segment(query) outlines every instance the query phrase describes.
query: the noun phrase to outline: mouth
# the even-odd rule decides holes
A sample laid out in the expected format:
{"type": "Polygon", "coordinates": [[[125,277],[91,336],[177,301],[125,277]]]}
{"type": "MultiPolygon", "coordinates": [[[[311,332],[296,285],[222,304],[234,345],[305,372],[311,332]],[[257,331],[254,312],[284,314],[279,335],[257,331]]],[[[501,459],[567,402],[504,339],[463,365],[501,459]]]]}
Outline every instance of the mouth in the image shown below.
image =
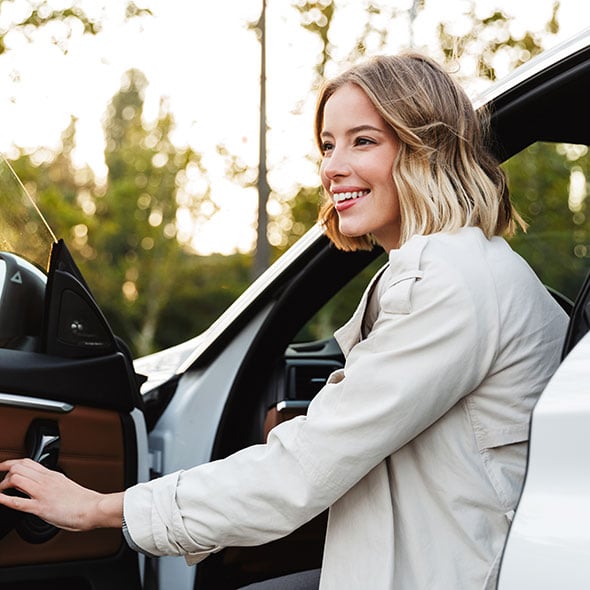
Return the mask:
{"type": "Polygon", "coordinates": [[[365,190],[361,190],[341,192],[334,192],[333,197],[334,203],[337,209],[348,206],[352,205],[358,199],[367,196],[370,192],[370,190],[366,189],[365,190]]]}

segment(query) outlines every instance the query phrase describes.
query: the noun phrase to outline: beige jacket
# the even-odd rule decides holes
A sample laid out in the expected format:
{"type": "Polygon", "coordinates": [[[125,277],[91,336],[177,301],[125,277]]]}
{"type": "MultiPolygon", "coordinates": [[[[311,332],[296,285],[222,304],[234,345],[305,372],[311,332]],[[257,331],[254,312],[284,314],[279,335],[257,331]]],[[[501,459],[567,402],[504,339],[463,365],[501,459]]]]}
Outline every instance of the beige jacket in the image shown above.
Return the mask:
{"type": "Polygon", "coordinates": [[[260,544],[287,534],[328,507],[330,511],[321,582],[322,590],[357,588],[419,590],[493,589],[502,548],[522,485],[531,408],[557,366],[567,318],[522,259],[500,238],[486,239],[478,228],[466,228],[456,233],[414,237],[400,249],[392,251],[377,288],[369,287],[353,317],[336,335],[346,357],[345,368],[335,372],[311,404],[306,418],[296,418],[273,429],[267,444],[250,447],[228,458],[130,488],[125,495],[125,516],[130,536],[138,546],[152,554],[186,555],[188,563],[196,563],[223,546],[260,544]],[[365,339],[361,331],[370,292],[374,291],[379,299],[378,315],[365,339]]]}

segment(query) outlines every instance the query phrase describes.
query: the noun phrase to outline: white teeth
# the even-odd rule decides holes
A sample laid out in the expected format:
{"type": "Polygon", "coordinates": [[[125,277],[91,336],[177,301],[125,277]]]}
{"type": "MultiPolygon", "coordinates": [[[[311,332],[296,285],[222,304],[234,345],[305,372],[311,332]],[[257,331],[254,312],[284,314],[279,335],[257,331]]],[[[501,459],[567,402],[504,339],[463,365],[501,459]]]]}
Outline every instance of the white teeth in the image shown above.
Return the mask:
{"type": "Polygon", "coordinates": [[[366,195],[371,191],[365,190],[361,191],[343,192],[333,194],[334,201],[337,203],[347,200],[354,199],[366,195]]]}

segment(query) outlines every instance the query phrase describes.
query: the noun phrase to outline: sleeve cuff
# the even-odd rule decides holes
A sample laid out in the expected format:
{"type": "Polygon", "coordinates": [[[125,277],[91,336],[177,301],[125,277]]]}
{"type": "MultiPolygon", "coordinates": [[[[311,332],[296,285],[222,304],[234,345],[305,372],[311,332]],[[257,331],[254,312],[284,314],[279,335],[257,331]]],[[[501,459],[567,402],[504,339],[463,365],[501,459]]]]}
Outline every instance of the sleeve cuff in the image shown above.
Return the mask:
{"type": "Polygon", "coordinates": [[[154,558],[156,556],[144,550],[137,545],[133,540],[127,526],[126,522],[125,517],[123,517],[122,526],[122,532],[126,542],[131,549],[135,551],[143,554],[148,557],[154,558]]]}
{"type": "Polygon", "coordinates": [[[123,534],[130,547],[139,552],[151,557],[164,556],[183,556],[190,565],[205,559],[210,553],[221,550],[219,546],[208,547],[200,545],[191,538],[185,527],[182,516],[176,504],[176,490],[181,472],[176,472],[149,482],[137,484],[126,491],[124,497],[123,534]]]}

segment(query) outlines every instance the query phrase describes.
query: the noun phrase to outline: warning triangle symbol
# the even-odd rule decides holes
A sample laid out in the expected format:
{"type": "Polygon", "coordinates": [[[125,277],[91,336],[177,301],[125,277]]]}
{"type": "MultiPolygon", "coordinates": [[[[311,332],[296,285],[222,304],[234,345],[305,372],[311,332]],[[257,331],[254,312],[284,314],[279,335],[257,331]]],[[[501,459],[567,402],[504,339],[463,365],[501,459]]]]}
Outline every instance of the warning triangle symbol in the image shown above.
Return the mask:
{"type": "Polygon", "coordinates": [[[19,270],[11,277],[10,281],[17,284],[22,284],[22,276],[19,270]]]}

